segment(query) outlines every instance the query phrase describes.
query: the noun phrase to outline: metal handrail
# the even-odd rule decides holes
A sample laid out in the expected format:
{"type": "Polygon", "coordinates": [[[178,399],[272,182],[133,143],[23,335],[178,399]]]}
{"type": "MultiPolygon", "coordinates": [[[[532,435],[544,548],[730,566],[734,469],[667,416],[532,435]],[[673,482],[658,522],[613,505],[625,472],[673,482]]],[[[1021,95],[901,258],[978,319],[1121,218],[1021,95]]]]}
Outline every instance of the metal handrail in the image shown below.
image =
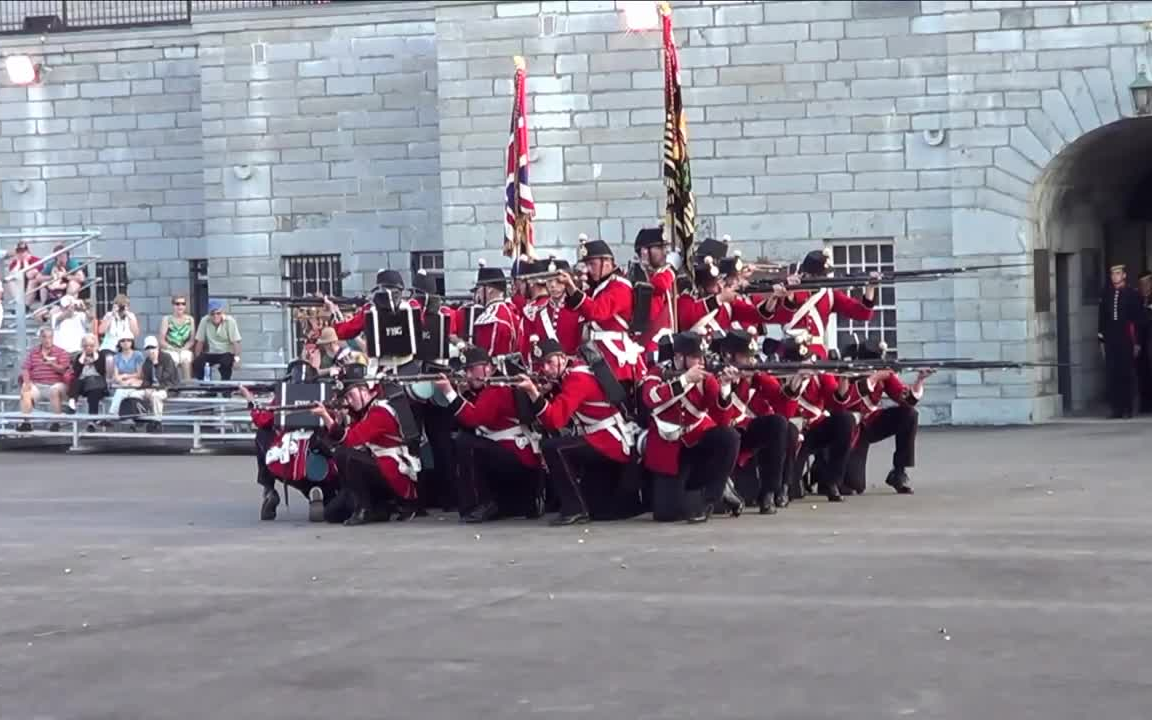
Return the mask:
{"type": "Polygon", "coordinates": [[[18,271],[4,277],[5,282],[16,280],[18,276],[23,276],[28,270],[42,268],[46,263],[62,254],[71,252],[71,250],[100,236],[100,231],[80,231],[78,232],[66,232],[38,235],[23,233],[0,233],[0,241],[11,238],[27,240],[32,239],[48,240],[82,235],[82,238],[71,244],[67,245],[61,249],[41,258],[36,262],[18,271]]]}

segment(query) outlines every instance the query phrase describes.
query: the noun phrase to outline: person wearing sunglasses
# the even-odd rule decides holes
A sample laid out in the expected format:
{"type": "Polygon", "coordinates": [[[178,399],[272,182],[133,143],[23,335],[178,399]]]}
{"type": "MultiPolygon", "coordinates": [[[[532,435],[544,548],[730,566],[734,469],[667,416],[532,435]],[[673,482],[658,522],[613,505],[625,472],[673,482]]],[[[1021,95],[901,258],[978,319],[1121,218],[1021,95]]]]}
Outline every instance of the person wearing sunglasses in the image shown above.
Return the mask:
{"type": "Polygon", "coordinates": [[[163,318],[161,322],[159,342],[161,350],[170,357],[179,368],[183,379],[188,380],[192,378],[193,351],[196,338],[196,320],[188,311],[188,302],[186,296],[178,295],[172,298],[173,313],[163,318]]]}

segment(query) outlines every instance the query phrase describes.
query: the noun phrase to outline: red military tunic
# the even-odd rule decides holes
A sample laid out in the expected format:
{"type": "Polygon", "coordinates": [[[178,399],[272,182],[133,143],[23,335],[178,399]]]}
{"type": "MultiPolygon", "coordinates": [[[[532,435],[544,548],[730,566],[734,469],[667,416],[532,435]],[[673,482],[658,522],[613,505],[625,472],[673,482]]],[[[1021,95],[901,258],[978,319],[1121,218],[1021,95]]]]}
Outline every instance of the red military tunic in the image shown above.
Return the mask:
{"type": "Polygon", "coordinates": [[[522,318],[514,303],[506,298],[489,303],[474,324],[472,343],[488,352],[491,357],[495,357],[520,351],[520,338],[522,327],[522,318]]]}
{"type": "Polygon", "coordinates": [[[411,454],[403,440],[399,423],[395,411],[387,401],[379,400],[371,405],[366,413],[349,427],[337,429],[336,441],[347,447],[366,449],[374,455],[378,469],[393,492],[400,498],[410,500],[416,498],[416,482],[420,467],[419,459],[411,454]]]}
{"type": "Polygon", "coordinates": [[[630,460],[634,439],[634,427],[629,424],[618,409],[607,402],[606,396],[589,368],[580,363],[572,362],[562,378],[559,392],[548,401],[542,397],[537,401],[537,418],[546,430],[557,432],[574,420],[577,432],[601,455],[616,462],[625,463],[630,460]]]}
{"type": "Polygon", "coordinates": [[[639,344],[647,351],[655,351],[661,338],[675,334],[676,326],[674,314],[677,308],[676,283],[675,270],[667,265],[650,274],[648,280],[653,288],[648,331],[639,340],[639,344]]]}
{"type": "Polygon", "coordinates": [[[896,374],[892,374],[881,382],[874,382],[871,377],[860,378],[850,384],[847,398],[842,404],[843,409],[852,412],[857,420],[853,441],[854,445],[861,427],[876,420],[882,408],[883,397],[886,395],[898,404],[911,406],[916,404],[922,396],[922,389],[918,392],[905,385],[896,374]]]}
{"type": "Polygon", "coordinates": [[[685,386],[679,376],[669,381],[663,380],[662,373],[670,366],[662,365],[653,368],[644,379],[641,389],[642,402],[652,411],[644,449],[644,464],[647,469],[660,474],[675,475],[679,472],[680,447],[694,447],[706,431],[718,426],[714,417],[719,411],[720,385],[714,376],[709,375],[698,385],[685,386]]]}
{"type": "Polygon", "coordinates": [[[677,302],[679,326],[680,331],[692,331],[709,338],[718,330],[731,330],[736,323],[745,328],[758,326],[768,320],[767,315],[763,314],[759,307],[746,298],[738,297],[731,303],[720,303],[716,295],[708,295],[701,297],[690,294],[681,294],[677,302]]]}
{"type": "Polygon", "coordinates": [[[462,426],[476,430],[478,436],[493,440],[516,455],[521,464],[529,468],[539,468],[541,464],[538,452],[539,435],[523,425],[517,413],[514,387],[505,385],[490,385],[481,390],[473,401],[454,393],[449,398],[449,408],[462,426]]]}
{"type": "Polygon", "coordinates": [[[806,330],[810,336],[809,347],[818,358],[825,359],[828,355],[826,350],[828,322],[833,313],[857,321],[867,321],[872,318],[874,302],[856,300],[842,291],[826,288],[814,291],[796,291],[792,299],[784,299],[778,303],[770,321],[781,324],[786,333],[795,330],[806,330]]]}
{"type": "Polygon", "coordinates": [[[816,426],[833,411],[838,411],[844,409],[843,405],[846,399],[838,395],[839,382],[836,376],[824,373],[820,373],[803,380],[798,393],[794,393],[786,382],[783,386],[783,393],[796,403],[796,413],[793,417],[802,431],[816,426]]]}
{"type": "Polygon", "coordinates": [[[629,330],[633,312],[632,284],[626,279],[614,273],[597,285],[589,294],[580,290],[567,296],[566,305],[578,313],[589,330],[589,338],[600,352],[616,378],[622,382],[638,381],[642,378],[643,368],[640,359],[642,348],[632,340],[629,330]]]}
{"type": "MultiPolygon", "coordinates": [[[[720,412],[715,416],[718,424],[730,426],[740,430],[745,429],[757,417],[779,414],[788,419],[795,415],[797,410],[797,402],[785,394],[781,384],[775,376],[767,373],[757,373],[750,377],[742,377],[739,382],[731,386],[722,385],[719,406],[720,412]]],[[[741,449],[738,458],[738,464],[744,466],[753,455],[754,451],[741,449]]]]}
{"type": "Polygon", "coordinates": [[[581,320],[578,314],[561,303],[553,302],[549,297],[545,296],[536,299],[523,309],[523,331],[521,337],[520,350],[526,361],[531,362],[532,336],[541,339],[550,338],[556,340],[567,355],[574,355],[581,342],[581,320]]]}

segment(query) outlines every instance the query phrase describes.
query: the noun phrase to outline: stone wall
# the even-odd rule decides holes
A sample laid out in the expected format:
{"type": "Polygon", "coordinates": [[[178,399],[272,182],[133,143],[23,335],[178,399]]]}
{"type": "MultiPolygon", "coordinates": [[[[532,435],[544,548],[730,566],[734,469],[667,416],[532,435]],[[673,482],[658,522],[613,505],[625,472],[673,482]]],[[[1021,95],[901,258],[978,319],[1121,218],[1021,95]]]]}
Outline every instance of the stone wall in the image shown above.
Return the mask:
{"type": "MultiPolygon", "coordinates": [[[[103,234],[94,251],[109,260],[131,259],[130,286],[134,307],[147,327],[156,329],[161,298],[187,290],[188,266],[182,259],[205,256],[202,239],[203,199],[200,81],[196,45],[184,34],[109,43],[93,40],[40,47],[44,63],[50,68],[42,85],[28,88],[0,86],[0,225],[10,231],[99,227],[103,234]]],[[[43,254],[51,250],[50,243],[34,249],[43,254]]]]}

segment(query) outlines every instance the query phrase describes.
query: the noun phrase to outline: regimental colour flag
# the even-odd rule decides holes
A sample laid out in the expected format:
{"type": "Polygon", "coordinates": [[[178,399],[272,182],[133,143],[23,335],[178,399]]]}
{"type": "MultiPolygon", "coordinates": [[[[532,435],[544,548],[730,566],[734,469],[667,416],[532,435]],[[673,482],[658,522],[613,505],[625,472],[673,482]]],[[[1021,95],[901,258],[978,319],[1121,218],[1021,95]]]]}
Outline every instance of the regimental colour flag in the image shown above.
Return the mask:
{"type": "Polygon", "coordinates": [[[695,235],[695,206],[687,144],[686,118],[682,98],[678,54],[672,29],[671,9],[666,2],[661,4],[663,35],[665,84],[665,118],[663,170],[666,189],[666,211],[665,226],[669,228],[670,242],[686,261],[690,257],[695,235]]]}
{"type": "Polygon", "coordinates": [[[523,58],[517,56],[514,81],[510,136],[507,153],[504,240],[503,255],[517,259],[524,255],[534,258],[534,241],[533,220],[535,208],[528,177],[529,160],[526,100],[526,68],[523,58]]]}

